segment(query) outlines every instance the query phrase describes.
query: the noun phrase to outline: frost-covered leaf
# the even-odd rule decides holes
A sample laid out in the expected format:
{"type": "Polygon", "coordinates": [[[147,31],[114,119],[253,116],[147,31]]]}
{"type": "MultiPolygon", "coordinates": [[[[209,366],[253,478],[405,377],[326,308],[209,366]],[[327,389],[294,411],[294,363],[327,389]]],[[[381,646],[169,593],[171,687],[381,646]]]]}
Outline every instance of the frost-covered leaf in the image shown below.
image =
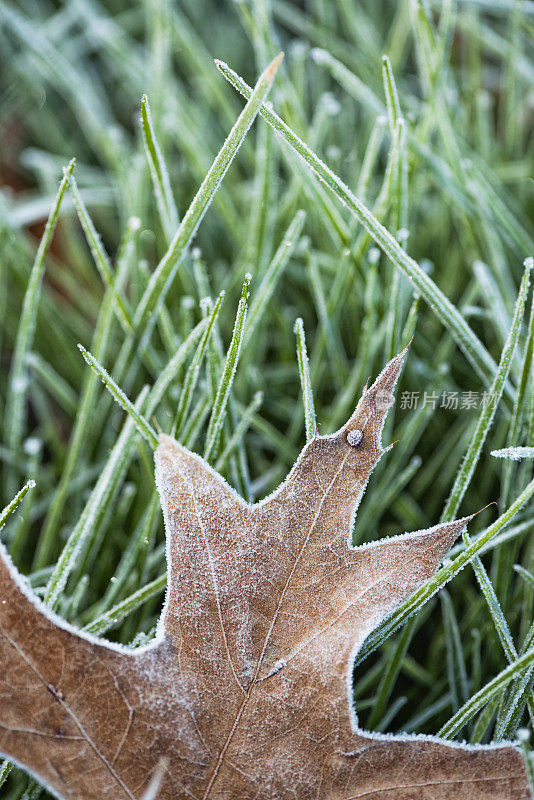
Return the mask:
{"type": "Polygon", "coordinates": [[[333,436],[315,436],[306,446],[282,486],[257,505],[247,505],[204,460],[162,434],[156,454],[156,476],[167,528],[168,592],[155,643],[132,651],[79,633],[40,605],[3,551],[0,566],[0,751],[26,768],[61,797],[85,800],[139,800],[156,792],[160,800],[256,800],[331,798],[337,800],[525,800],[530,796],[522,756],[514,746],[466,747],[429,738],[368,735],[358,728],[351,700],[351,662],[368,633],[396,606],[432,574],[469,517],[353,549],[348,542],[355,512],[371,471],[382,454],[381,433],[405,353],[392,360],[362,398],[350,420],[333,436]]]}

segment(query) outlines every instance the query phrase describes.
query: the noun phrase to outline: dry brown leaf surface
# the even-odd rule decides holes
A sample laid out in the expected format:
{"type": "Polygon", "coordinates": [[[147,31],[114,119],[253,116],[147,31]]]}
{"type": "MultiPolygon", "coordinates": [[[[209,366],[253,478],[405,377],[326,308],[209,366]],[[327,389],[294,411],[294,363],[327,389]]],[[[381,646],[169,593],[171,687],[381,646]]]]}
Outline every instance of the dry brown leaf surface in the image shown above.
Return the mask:
{"type": "Polygon", "coordinates": [[[156,771],[163,769],[158,796],[162,800],[316,800],[527,800],[529,792],[521,755],[513,746],[468,748],[427,738],[368,735],[358,729],[350,700],[352,657],[378,622],[432,574],[468,518],[354,549],[347,544],[354,515],[370,473],[382,453],[381,433],[404,353],[392,360],[362,398],[349,422],[332,436],[317,436],[305,447],[285,482],[267,500],[248,506],[203,460],[164,435],[156,452],[156,474],[167,530],[168,590],[156,643],[133,651],[81,634],[40,606],[3,551],[0,560],[0,752],[26,768],[60,797],[84,800],[140,800],[156,771]]]}

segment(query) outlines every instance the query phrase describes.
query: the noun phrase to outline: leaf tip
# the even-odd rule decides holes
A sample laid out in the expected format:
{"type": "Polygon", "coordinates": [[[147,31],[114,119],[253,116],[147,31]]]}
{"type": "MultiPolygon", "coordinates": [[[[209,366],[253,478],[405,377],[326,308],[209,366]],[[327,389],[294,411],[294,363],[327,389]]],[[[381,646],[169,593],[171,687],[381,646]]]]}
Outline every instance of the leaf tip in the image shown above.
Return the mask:
{"type": "Polygon", "coordinates": [[[411,339],[406,347],[388,363],[370,387],[366,389],[365,394],[374,396],[379,404],[388,408],[393,404],[393,394],[411,344],[411,339]]]}
{"type": "Polygon", "coordinates": [[[402,352],[406,354],[410,348],[415,336],[413,333],[407,344],[402,352]]]}

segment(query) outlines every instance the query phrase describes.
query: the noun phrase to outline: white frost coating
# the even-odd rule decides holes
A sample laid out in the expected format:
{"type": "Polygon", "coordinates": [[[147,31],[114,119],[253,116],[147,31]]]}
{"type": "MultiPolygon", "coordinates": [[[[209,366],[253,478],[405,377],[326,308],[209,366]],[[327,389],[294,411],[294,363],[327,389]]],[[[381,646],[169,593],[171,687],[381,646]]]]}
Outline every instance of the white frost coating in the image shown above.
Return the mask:
{"type": "Polygon", "coordinates": [[[504,458],[517,461],[527,458],[534,458],[534,447],[522,447],[518,446],[516,447],[512,447],[491,451],[491,455],[498,458],[504,458]]]}

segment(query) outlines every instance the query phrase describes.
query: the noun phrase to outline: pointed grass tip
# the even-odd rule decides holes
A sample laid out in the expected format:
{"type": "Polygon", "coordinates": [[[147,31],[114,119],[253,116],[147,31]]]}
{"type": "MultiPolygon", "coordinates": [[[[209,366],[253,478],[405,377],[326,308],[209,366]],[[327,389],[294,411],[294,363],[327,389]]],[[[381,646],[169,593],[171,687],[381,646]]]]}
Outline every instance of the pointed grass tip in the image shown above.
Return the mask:
{"type": "Polygon", "coordinates": [[[264,71],[263,76],[270,82],[272,82],[281,63],[284,57],[284,52],[280,51],[275,57],[264,71]]]}
{"type": "MultiPolygon", "coordinates": [[[[258,79],[258,83],[262,80],[266,81],[269,86],[271,84],[285,55],[283,51],[280,51],[265,69],[258,79]]],[[[219,70],[224,73],[229,67],[225,61],[218,59],[214,59],[214,62],[219,70]]]]}
{"type": "Polygon", "coordinates": [[[68,178],[72,173],[76,164],[76,159],[74,156],[69,162],[67,166],[62,168],[62,170],[64,178],[68,178]]]}

